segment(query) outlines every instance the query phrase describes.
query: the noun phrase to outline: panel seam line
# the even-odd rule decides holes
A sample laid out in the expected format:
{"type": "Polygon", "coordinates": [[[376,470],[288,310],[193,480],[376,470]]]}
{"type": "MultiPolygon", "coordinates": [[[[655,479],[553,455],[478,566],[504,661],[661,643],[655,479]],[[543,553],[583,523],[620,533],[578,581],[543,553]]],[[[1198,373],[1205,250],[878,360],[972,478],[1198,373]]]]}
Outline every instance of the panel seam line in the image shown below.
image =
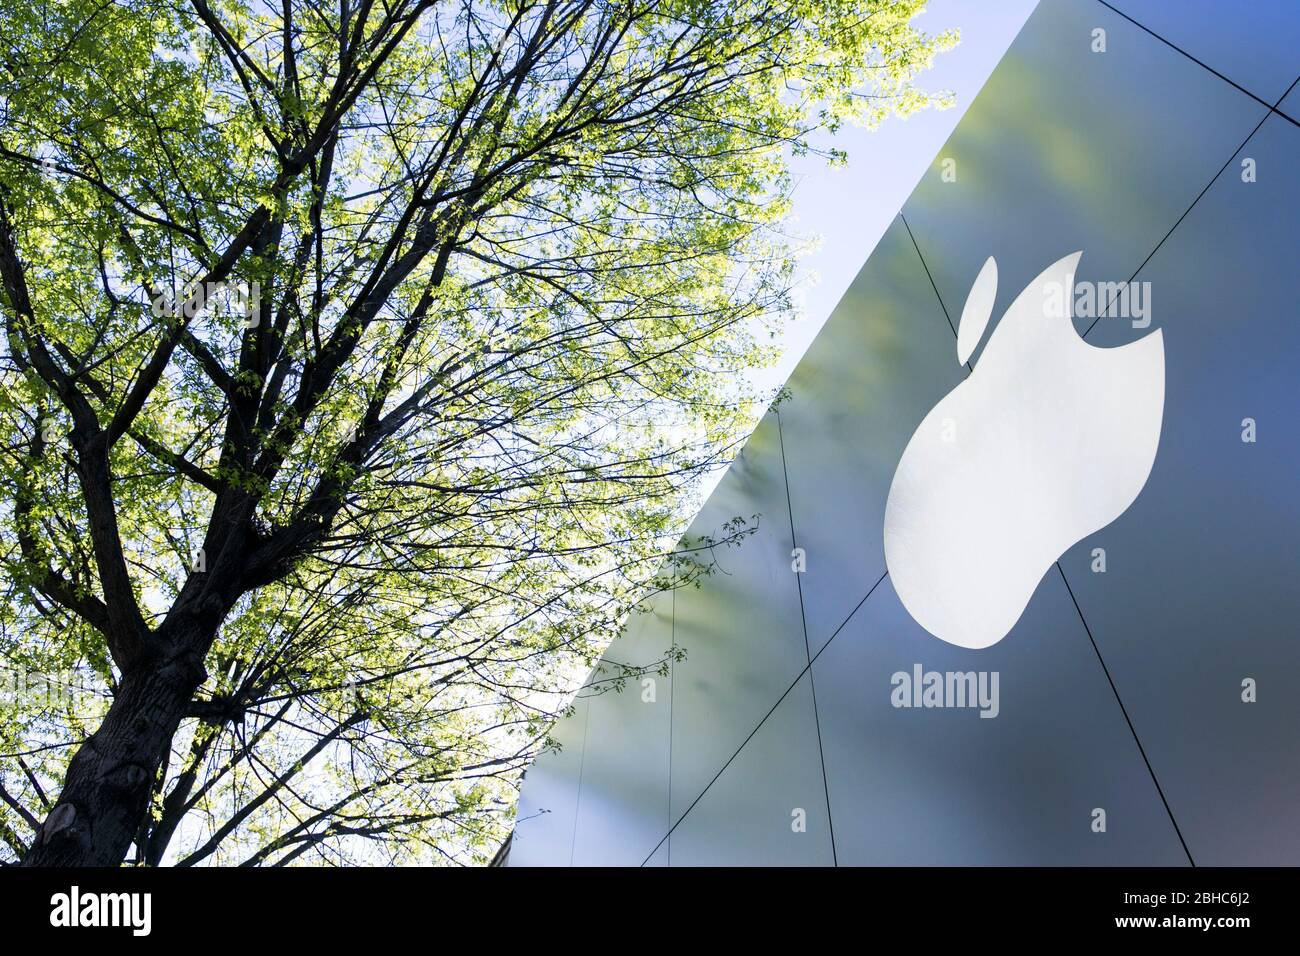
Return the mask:
{"type": "MultiPolygon", "coordinates": [[[[812,660],[802,587],[802,572],[795,571],[806,656],[809,665],[808,672],[823,784],[824,798],[831,841],[832,857],[832,866],[838,866],[832,811],[830,806],[829,789],[820,724],[820,717],[815,688],[815,679],[811,669],[812,660]]],[[[783,477],[791,537],[792,546],[797,550],[799,546],[794,522],[781,418],[778,410],[776,416],[783,477]]]]}

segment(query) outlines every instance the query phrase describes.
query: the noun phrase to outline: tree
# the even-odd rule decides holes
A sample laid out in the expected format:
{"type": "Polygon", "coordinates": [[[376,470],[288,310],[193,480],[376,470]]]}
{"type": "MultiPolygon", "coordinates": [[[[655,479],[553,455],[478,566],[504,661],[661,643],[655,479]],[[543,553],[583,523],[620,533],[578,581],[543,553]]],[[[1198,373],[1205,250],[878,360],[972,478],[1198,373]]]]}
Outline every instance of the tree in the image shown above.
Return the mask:
{"type": "Polygon", "coordinates": [[[922,0],[331,0],[69,0],[5,4],[0,23],[0,310],[6,345],[0,377],[0,520],[5,598],[0,634],[9,675],[44,680],[5,697],[0,744],[0,838],[28,865],[483,860],[503,836],[518,770],[538,751],[578,667],[595,659],[648,588],[687,584],[709,567],[691,555],[744,531],[738,523],[668,554],[698,479],[726,459],[756,407],[737,373],[767,357],[762,331],[788,311],[789,250],[776,231],[789,192],[784,157],[848,118],[871,123],[927,104],[912,80],[953,37],[925,37],[910,24],[922,0]]]}

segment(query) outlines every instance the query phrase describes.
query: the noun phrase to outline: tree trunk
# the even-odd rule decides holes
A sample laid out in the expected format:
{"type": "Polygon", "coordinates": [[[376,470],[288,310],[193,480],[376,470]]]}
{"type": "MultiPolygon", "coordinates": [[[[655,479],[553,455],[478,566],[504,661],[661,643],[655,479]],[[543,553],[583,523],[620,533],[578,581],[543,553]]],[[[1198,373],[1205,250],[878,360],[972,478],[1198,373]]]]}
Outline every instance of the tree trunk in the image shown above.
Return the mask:
{"type": "Polygon", "coordinates": [[[168,753],[172,739],[197,688],[206,677],[199,655],[192,652],[141,658],[123,676],[109,711],[98,730],[82,744],[70,763],[60,797],[37,834],[22,864],[26,866],[116,866],[122,863],[148,809],[153,784],[168,753]]]}

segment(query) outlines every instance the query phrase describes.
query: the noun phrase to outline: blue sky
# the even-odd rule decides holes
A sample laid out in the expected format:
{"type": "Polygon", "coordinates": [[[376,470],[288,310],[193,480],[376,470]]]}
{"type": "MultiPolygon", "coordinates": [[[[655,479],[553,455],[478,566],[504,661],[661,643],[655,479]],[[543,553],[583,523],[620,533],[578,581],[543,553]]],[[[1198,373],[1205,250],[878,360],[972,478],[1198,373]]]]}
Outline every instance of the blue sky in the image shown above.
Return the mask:
{"type": "Polygon", "coordinates": [[[890,118],[874,132],[850,126],[824,142],[848,152],[848,165],[831,168],[818,156],[797,157],[792,164],[796,185],[789,229],[799,236],[820,238],[820,247],[800,260],[798,302],[804,315],[788,326],[782,340],[783,356],[775,366],[753,372],[755,384],[764,389],[776,388],[786,380],[880,238],[1036,6],[1037,0],[934,0],[914,24],[933,35],[957,26],[961,32],[961,44],[935,59],[935,66],[920,78],[922,88],[934,91],[947,90],[955,94],[956,106],[943,111],[927,110],[905,119],[890,118]]]}

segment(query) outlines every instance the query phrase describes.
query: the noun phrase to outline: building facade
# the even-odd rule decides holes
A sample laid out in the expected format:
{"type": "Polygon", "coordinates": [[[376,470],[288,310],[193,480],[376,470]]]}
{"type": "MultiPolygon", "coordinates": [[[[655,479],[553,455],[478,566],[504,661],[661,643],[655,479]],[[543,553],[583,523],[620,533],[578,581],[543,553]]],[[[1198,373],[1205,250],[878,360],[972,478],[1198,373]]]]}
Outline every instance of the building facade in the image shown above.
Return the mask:
{"type": "MultiPolygon", "coordinates": [[[[554,734],[563,747],[540,757],[524,778],[510,865],[1160,865],[1300,864],[1300,316],[1295,289],[1300,238],[1300,12],[1292,3],[1043,0],[866,263],[788,383],[789,397],[765,417],[691,528],[709,534],[734,515],[760,515],[758,530],[737,548],[718,551],[719,571],[697,588],[654,595],[607,652],[606,661],[638,666],[686,655],[620,691],[599,693],[613,671],[600,665],[554,734]],[[1016,624],[1002,640],[978,651],[937,639],[915,621],[894,590],[883,549],[886,502],[903,451],[927,413],[980,367],[982,348],[959,365],[956,340],[969,289],[990,256],[999,275],[989,328],[1048,265],[1081,250],[1071,317],[1088,345],[1116,349],[1159,331],[1164,347],[1164,404],[1158,451],[1143,490],[1118,518],[1072,544],[1042,576],[1016,624]],[[1134,300],[1108,310],[1084,291],[1132,289],[1134,300]]],[[[1079,460],[1084,482],[1108,480],[1107,449],[1087,448],[1079,460]]],[[[1015,509],[996,516],[995,529],[1056,519],[1015,509]]]]}

